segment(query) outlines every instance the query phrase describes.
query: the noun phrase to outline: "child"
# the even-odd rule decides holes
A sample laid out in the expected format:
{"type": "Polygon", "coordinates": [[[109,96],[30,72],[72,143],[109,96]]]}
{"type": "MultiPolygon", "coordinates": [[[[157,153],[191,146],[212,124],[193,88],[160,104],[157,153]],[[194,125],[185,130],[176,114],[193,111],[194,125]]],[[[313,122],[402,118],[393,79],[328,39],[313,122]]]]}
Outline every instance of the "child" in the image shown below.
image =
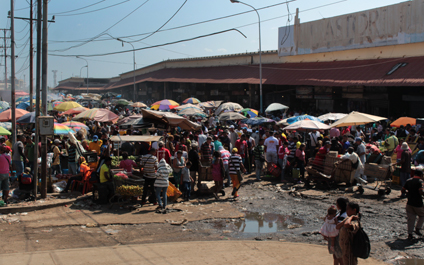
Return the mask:
{"type": "Polygon", "coordinates": [[[183,193],[183,198],[185,201],[189,201],[190,200],[191,186],[191,182],[194,182],[193,178],[190,175],[190,170],[189,170],[192,164],[189,160],[186,164],[186,167],[183,168],[181,174],[181,179],[183,187],[184,195],[183,193]]]}
{"type": "Polygon", "coordinates": [[[214,153],[213,152],[214,160],[211,166],[213,179],[215,183],[215,188],[214,196],[218,201],[218,192],[221,192],[223,187],[223,172],[225,172],[225,171],[223,163],[220,152],[216,151],[214,153]]]}
{"type": "Polygon", "coordinates": [[[340,231],[336,229],[337,219],[337,210],[335,206],[330,206],[327,212],[327,216],[324,218],[325,222],[321,228],[321,229],[320,233],[325,237],[329,237],[331,240],[331,245],[330,250],[334,252],[334,249],[335,239],[339,232],[340,231]]]}
{"type": "Polygon", "coordinates": [[[30,167],[26,167],[23,174],[20,176],[18,176],[19,189],[21,192],[21,194],[20,199],[24,199],[28,198],[31,194],[34,188],[33,177],[30,172],[31,172],[31,168],[30,167]]]}

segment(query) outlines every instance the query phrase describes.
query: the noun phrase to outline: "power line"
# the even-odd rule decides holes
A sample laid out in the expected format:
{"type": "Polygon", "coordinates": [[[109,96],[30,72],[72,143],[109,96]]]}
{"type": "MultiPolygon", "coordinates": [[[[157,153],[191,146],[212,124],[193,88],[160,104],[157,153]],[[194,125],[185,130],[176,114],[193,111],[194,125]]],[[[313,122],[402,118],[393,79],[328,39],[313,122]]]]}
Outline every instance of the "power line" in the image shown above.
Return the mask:
{"type": "MultiPolygon", "coordinates": [[[[62,12],[54,13],[53,14],[53,15],[57,15],[69,13],[80,10],[96,5],[102,2],[106,1],[107,0],[102,0],[95,3],[91,4],[90,5],[79,8],[72,10],[62,12]]],[[[50,13],[49,15],[51,15],[50,13]]]]}
{"type": "Polygon", "coordinates": [[[150,37],[156,33],[172,20],[178,13],[183,7],[187,2],[189,0],[185,0],[183,4],[180,7],[166,22],[160,27],[158,29],[147,36],[138,40],[132,41],[130,42],[137,42],[141,41],[150,37]]]}
{"type": "Polygon", "coordinates": [[[84,12],[80,13],[64,15],[55,15],[58,16],[72,16],[81,15],[85,14],[92,13],[106,9],[116,6],[120,5],[127,2],[132,1],[130,0],[127,0],[120,2],[112,5],[101,8],[94,10],[84,12]]]}
{"type": "MultiPolygon", "coordinates": [[[[184,25],[160,30],[156,32],[161,32],[173,30],[197,25],[215,21],[232,17],[254,12],[253,10],[248,10],[250,11],[246,11],[216,18],[198,22],[193,23],[184,25]]],[[[270,8],[296,1],[297,0],[290,0],[288,1],[279,3],[259,8],[256,10],[261,10],[270,8]]],[[[83,39],[79,40],[71,40],[65,41],[53,40],[49,40],[49,42],[54,43],[60,43],[79,42],[83,42],[88,40],[86,39],[83,39]]],[[[125,38],[129,38],[146,35],[153,33],[151,32],[146,32],[148,33],[143,33],[125,36],[117,37],[121,39],[125,38]]],[[[114,40],[112,39],[98,39],[94,40],[91,41],[105,41],[114,40]]]]}
{"type": "Polygon", "coordinates": [[[79,47],[82,46],[103,35],[108,31],[121,22],[136,11],[150,1],[151,0],[146,0],[145,2],[140,5],[135,9],[107,29],[102,32],[91,39],[82,43],[66,48],[65,49],[53,50],[53,52],[61,52],[69,50],[73,48],[79,47]]]}
{"type": "MultiPolygon", "coordinates": [[[[195,37],[187,39],[180,40],[178,41],[155,45],[152,46],[135,49],[134,50],[136,51],[143,50],[160,47],[189,41],[207,37],[224,33],[232,31],[236,31],[242,35],[246,38],[247,38],[242,32],[238,30],[233,28],[234,29],[229,29],[222,31],[212,33],[195,37]]],[[[120,54],[129,52],[133,52],[133,50],[124,50],[126,51],[113,52],[100,54],[82,55],[67,55],[53,54],[49,54],[50,56],[69,57],[90,57],[105,56],[109,55],[120,54]]]]}

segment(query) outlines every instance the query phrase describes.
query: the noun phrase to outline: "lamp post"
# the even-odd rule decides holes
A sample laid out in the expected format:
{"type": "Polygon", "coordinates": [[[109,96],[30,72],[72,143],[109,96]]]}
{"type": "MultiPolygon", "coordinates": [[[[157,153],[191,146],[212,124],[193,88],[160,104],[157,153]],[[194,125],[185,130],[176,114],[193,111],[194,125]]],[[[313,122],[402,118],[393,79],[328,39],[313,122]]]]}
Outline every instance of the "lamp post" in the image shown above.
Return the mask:
{"type": "Polygon", "coordinates": [[[82,69],[86,67],[87,67],[87,65],[82,67],[81,66],[80,73],[80,78],[82,74],[81,73],[82,69]]]}
{"type": "MultiPolygon", "coordinates": [[[[86,59],[79,56],[76,56],[76,58],[82,59],[86,61],[87,65],[86,64],[87,70],[87,86],[86,93],[88,94],[89,78],[89,74],[88,61],[86,59]]],[[[80,72],[80,77],[81,75],[81,70],[80,72]]]]}
{"type": "Polygon", "coordinates": [[[240,1],[236,0],[230,0],[232,4],[233,3],[239,3],[247,6],[251,8],[256,12],[258,17],[259,31],[259,61],[260,59],[259,66],[260,84],[260,111],[262,114],[263,110],[263,102],[262,83],[262,62],[261,57],[262,53],[261,48],[261,26],[260,22],[261,22],[259,13],[258,13],[257,9],[250,5],[240,1]]]}
{"type": "Polygon", "coordinates": [[[133,82],[134,98],[134,102],[137,101],[136,91],[135,78],[135,69],[136,65],[135,56],[135,49],[132,43],[125,41],[119,38],[116,39],[122,43],[122,46],[124,46],[124,43],[127,43],[131,45],[133,49],[133,82]]]}

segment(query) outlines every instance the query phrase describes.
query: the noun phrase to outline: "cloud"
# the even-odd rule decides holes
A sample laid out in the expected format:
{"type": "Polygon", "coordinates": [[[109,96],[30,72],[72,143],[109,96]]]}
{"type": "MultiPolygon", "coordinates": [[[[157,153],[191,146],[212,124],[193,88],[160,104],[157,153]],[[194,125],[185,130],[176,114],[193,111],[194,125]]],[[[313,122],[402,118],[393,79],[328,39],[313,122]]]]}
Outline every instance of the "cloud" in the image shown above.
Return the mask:
{"type": "Polygon", "coordinates": [[[207,48],[203,49],[207,52],[212,53],[214,51],[211,49],[207,48]]]}
{"type": "Polygon", "coordinates": [[[221,48],[217,50],[218,52],[223,53],[227,52],[228,51],[224,48],[221,48]]]}

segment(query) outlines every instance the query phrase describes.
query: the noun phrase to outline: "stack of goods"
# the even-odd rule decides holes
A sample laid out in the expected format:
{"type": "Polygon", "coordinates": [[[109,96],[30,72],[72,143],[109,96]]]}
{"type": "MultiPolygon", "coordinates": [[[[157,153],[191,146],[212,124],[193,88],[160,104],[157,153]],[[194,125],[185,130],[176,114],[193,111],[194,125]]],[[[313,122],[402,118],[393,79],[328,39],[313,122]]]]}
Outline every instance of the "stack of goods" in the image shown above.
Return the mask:
{"type": "Polygon", "coordinates": [[[126,185],[121,186],[116,188],[116,193],[120,194],[122,196],[141,196],[143,193],[143,188],[139,186],[131,185],[132,186],[126,185]]]}

